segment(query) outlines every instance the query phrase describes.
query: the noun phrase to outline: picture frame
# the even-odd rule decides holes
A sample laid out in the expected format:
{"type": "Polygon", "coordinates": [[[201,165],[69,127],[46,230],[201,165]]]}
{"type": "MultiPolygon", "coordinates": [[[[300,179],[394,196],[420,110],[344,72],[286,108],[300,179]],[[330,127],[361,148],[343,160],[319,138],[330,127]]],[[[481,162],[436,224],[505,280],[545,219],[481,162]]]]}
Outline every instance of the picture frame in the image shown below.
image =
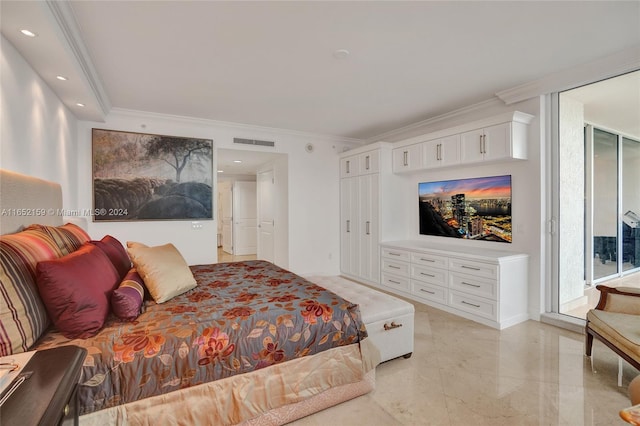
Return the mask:
{"type": "Polygon", "coordinates": [[[115,221],[207,220],[213,220],[213,140],[92,128],[93,222],[115,221]]]}

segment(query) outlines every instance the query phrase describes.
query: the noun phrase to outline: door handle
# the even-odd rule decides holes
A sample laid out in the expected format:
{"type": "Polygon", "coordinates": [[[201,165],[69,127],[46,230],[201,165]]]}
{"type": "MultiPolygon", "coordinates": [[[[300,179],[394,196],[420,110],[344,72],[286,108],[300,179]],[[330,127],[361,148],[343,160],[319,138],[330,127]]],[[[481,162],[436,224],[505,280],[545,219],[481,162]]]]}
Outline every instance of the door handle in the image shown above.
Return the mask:
{"type": "Polygon", "coordinates": [[[370,235],[370,221],[367,221],[366,224],[366,235],[370,235]]]}
{"type": "Polygon", "coordinates": [[[350,220],[347,220],[346,223],[346,232],[349,233],[350,233],[350,220]]]}
{"type": "Polygon", "coordinates": [[[370,157],[368,154],[365,158],[365,169],[368,170],[369,170],[370,166],[370,157]]]}
{"type": "Polygon", "coordinates": [[[347,160],[346,163],[346,174],[349,174],[350,172],[350,160],[347,160]]]}
{"type": "Polygon", "coordinates": [[[408,166],[408,151],[404,151],[403,154],[403,164],[404,166],[408,166]]]}

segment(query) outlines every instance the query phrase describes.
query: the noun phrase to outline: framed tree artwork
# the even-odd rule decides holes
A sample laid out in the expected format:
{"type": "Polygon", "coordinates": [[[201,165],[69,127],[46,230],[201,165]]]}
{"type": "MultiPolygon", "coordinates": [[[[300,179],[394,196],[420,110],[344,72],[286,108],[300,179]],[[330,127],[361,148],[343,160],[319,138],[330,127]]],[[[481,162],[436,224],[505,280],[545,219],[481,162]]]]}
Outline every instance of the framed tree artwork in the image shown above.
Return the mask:
{"type": "Polygon", "coordinates": [[[92,153],[94,221],[193,220],[213,219],[213,199],[212,195],[213,181],[213,140],[108,130],[93,128],[92,133],[92,153]]]}

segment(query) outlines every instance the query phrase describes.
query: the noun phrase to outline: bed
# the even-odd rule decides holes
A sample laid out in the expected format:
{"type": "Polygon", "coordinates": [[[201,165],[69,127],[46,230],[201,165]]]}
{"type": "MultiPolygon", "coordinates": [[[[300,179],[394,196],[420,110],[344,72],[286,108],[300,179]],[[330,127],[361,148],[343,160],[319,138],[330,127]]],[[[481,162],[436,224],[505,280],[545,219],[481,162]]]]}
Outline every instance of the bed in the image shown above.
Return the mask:
{"type": "MultiPolygon", "coordinates": [[[[371,391],[375,384],[375,367],[379,358],[367,334],[358,306],[327,290],[268,262],[256,261],[189,266],[196,283],[196,287],[159,304],[147,296],[139,316],[126,322],[110,313],[96,335],[86,338],[70,338],[52,326],[41,306],[45,302],[31,301],[31,317],[16,326],[6,314],[17,300],[35,299],[34,284],[28,282],[33,270],[16,275],[3,257],[2,310],[2,329],[20,328],[19,336],[32,338],[16,344],[0,337],[0,350],[4,353],[69,345],[84,347],[88,350],[78,391],[82,424],[150,424],[162,419],[162,424],[283,424],[371,391]],[[7,290],[10,281],[25,288],[7,290]]],[[[52,248],[45,256],[60,258],[77,255],[87,243],[75,225],[64,225],[61,216],[42,213],[61,210],[61,191],[59,185],[10,172],[0,171],[2,217],[0,223],[3,243],[13,241],[16,235],[41,232],[49,236],[52,248]],[[27,226],[37,222],[35,229],[27,226]]]]}

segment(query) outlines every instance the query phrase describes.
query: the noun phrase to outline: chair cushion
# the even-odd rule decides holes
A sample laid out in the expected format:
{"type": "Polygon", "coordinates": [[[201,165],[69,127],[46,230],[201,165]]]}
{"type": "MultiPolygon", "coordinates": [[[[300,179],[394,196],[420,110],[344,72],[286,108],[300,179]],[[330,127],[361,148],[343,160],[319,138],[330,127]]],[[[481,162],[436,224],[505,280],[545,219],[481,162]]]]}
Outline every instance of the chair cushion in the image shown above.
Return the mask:
{"type": "Polygon", "coordinates": [[[640,316],[592,309],[587,314],[588,326],[604,338],[627,354],[636,361],[640,362],[640,316]]]}

